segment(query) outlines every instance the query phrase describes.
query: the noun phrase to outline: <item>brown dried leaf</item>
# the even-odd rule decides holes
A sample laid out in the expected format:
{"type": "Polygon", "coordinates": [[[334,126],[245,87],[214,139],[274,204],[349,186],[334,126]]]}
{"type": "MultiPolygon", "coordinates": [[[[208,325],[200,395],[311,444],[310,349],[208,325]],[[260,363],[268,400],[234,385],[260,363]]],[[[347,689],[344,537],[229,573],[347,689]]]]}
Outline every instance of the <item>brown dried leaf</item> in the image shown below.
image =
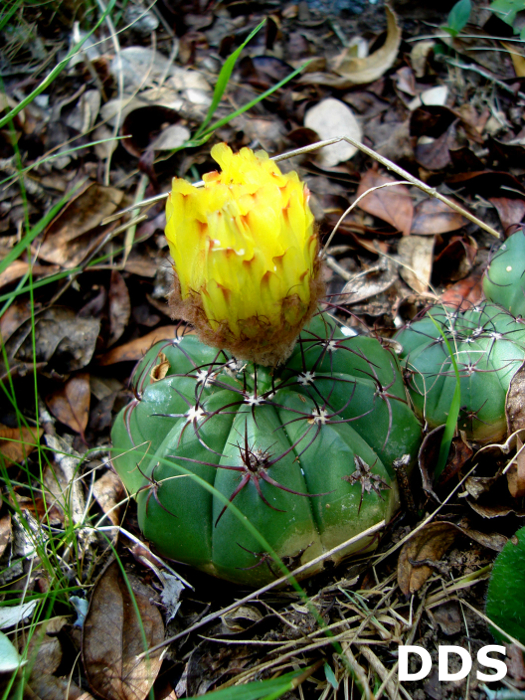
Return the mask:
{"type": "Polygon", "coordinates": [[[510,383],[506,398],[506,404],[505,408],[508,430],[509,433],[513,433],[518,430],[525,428],[525,362],[515,373],[510,383]]]}
{"type": "Polygon", "coordinates": [[[93,486],[93,493],[102,510],[107,516],[113,525],[117,525],[121,522],[119,516],[121,508],[116,506],[122,499],[125,494],[123,484],[119,477],[115,472],[108,470],[103,476],[96,480],[93,486]]]}
{"type": "Polygon", "coordinates": [[[403,593],[407,595],[417,592],[433,572],[433,568],[427,564],[420,564],[416,562],[436,562],[441,558],[453,543],[456,535],[456,527],[449,522],[434,522],[427,525],[423,528],[402,547],[398,563],[398,583],[403,593]]]}
{"type": "Polygon", "coordinates": [[[463,626],[463,622],[459,605],[456,601],[450,601],[441,605],[429,612],[431,616],[440,627],[443,633],[447,636],[451,636],[459,633],[463,626]]]}
{"type": "Polygon", "coordinates": [[[114,348],[99,358],[99,365],[105,366],[124,361],[135,361],[140,360],[153,344],[161,340],[173,338],[180,329],[179,325],[169,325],[158,328],[144,336],[129,342],[121,346],[114,348]]]}
{"type": "Polygon", "coordinates": [[[131,309],[131,304],[128,289],[122,275],[116,270],[112,270],[110,283],[109,296],[110,337],[108,342],[108,346],[114,344],[123,334],[129,320],[131,309]]]}
{"type": "Polygon", "coordinates": [[[506,230],[512,225],[521,223],[522,219],[525,214],[525,202],[523,199],[519,199],[506,197],[492,197],[488,200],[494,205],[498,213],[503,229],[506,230]]]}
{"type": "MultiPolygon", "coordinates": [[[[52,674],[58,669],[62,659],[62,646],[57,636],[60,631],[68,621],[66,617],[62,616],[52,618],[41,623],[35,630],[28,645],[28,651],[27,656],[32,667],[31,676],[36,677],[46,674],[52,674]]],[[[23,641],[21,645],[21,651],[27,642],[26,637],[22,637],[23,641]]]]}
{"type": "MultiPolygon", "coordinates": [[[[29,271],[30,267],[29,263],[21,260],[14,260],[0,275],[0,288],[8,285],[16,281],[24,276],[29,271]]],[[[57,272],[59,268],[56,266],[44,266],[36,264],[32,266],[31,270],[33,277],[37,277],[50,274],[57,272]]]]}
{"type": "Polygon", "coordinates": [[[467,223],[466,219],[443,202],[437,199],[431,198],[427,198],[417,204],[414,211],[411,233],[419,235],[435,235],[452,231],[459,229],[467,223]]]}
{"type": "Polygon", "coordinates": [[[161,650],[151,653],[148,658],[138,658],[144,651],[143,634],[148,647],[153,647],[164,640],[164,628],[160,612],[150,601],[147,595],[132,584],[136,604],[140,614],[140,620],[136,614],[134,604],[118,563],[113,561],[106,569],[96,583],[84,625],[83,636],[83,660],[89,683],[95,692],[107,700],[145,700],[161,666],[161,650]]]}
{"type": "Polygon", "coordinates": [[[382,47],[365,58],[356,58],[347,50],[334,69],[338,74],[346,78],[353,84],[371,83],[381,77],[393,64],[397,56],[401,38],[401,30],[397,22],[396,16],[389,6],[385,5],[387,20],[387,37],[382,47]]]}
{"type": "Polygon", "coordinates": [[[19,329],[22,324],[32,317],[31,303],[29,299],[23,301],[17,298],[0,318],[0,334],[2,338],[2,342],[5,344],[14,332],[19,329]]]}
{"type": "Polygon", "coordinates": [[[471,276],[456,283],[447,289],[441,297],[441,303],[452,306],[460,311],[464,311],[479,303],[481,301],[483,294],[479,275],[471,275],[471,276]]]}
{"type": "Polygon", "coordinates": [[[31,322],[27,321],[14,331],[6,345],[7,354],[11,365],[18,363],[26,363],[32,369],[35,356],[38,363],[47,363],[51,361],[55,369],[61,373],[73,372],[86,366],[90,361],[94,351],[100,327],[100,321],[93,318],[80,318],[71,309],[60,307],[51,307],[35,315],[35,335],[36,353],[34,353],[31,331],[31,322]]]}
{"type": "Polygon", "coordinates": [[[0,557],[2,556],[7,546],[10,541],[12,532],[11,525],[11,517],[8,511],[0,520],[0,557]]]}
{"type": "Polygon", "coordinates": [[[413,290],[419,294],[427,292],[432,272],[432,265],[434,244],[435,240],[434,237],[424,236],[413,236],[404,237],[399,241],[398,254],[400,260],[402,264],[399,270],[401,276],[404,280],[413,290]]]}
{"type": "MultiPolygon", "coordinates": [[[[406,236],[410,235],[414,209],[408,188],[402,184],[378,189],[365,196],[360,202],[358,206],[365,211],[389,223],[406,236]]],[[[356,195],[358,197],[370,189],[397,181],[393,178],[374,169],[370,169],[365,173],[360,182],[356,195]]]]}
{"type": "Polygon", "coordinates": [[[427,170],[438,171],[447,167],[451,162],[450,151],[457,145],[456,132],[456,125],[458,120],[456,120],[444,133],[430,143],[418,144],[414,151],[416,161],[427,170]]]}
{"type": "Polygon", "coordinates": [[[59,678],[46,673],[44,674],[32,676],[28,684],[27,697],[33,700],[94,700],[93,696],[89,693],[81,689],[73,683],[69,677],[59,678]]]}
{"type": "Polygon", "coordinates": [[[523,449],[523,443],[519,435],[517,435],[517,441],[516,445],[517,449],[516,462],[511,464],[506,474],[510,494],[515,498],[520,498],[525,496],[525,452],[523,449]]]}
{"type": "Polygon", "coordinates": [[[40,258],[67,268],[75,267],[93,250],[105,233],[100,227],[101,222],[108,216],[115,212],[123,197],[123,192],[115,188],[92,183],[72,200],[65,207],[46,229],[43,242],[37,250],[40,258]]]}
{"type": "Polygon", "coordinates": [[[346,283],[340,293],[340,303],[347,304],[354,304],[375,296],[385,291],[392,286],[397,279],[397,271],[395,266],[390,259],[381,258],[380,263],[369,269],[355,275],[346,283]]]}
{"type": "Polygon", "coordinates": [[[43,433],[42,427],[37,432],[36,428],[22,427],[13,428],[0,424],[0,455],[4,458],[6,468],[25,459],[36,448],[43,433]]]}
{"type": "Polygon", "coordinates": [[[88,423],[90,403],[90,382],[88,373],[81,373],[69,379],[61,389],[49,395],[45,398],[45,402],[50,410],[56,418],[76,432],[83,436],[88,423]]]}

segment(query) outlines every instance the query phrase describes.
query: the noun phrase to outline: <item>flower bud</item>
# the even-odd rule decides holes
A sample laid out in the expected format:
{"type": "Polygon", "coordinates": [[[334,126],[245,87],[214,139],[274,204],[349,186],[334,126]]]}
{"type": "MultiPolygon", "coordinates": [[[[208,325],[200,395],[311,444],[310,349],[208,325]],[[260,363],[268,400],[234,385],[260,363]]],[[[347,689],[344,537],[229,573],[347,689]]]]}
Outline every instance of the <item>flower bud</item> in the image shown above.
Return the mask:
{"type": "Polygon", "coordinates": [[[221,171],[204,174],[204,187],[198,189],[183,179],[174,178],[166,209],[166,236],[174,263],[175,287],[170,300],[173,315],[193,324],[200,339],[207,344],[230,351],[234,356],[267,365],[276,365],[287,358],[301,329],[311,316],[324,289],[319,277],[319,247],[313,216],[308,205],[309,191],[294,171],[284,175],[264,151],[254,152],[247,148],[234,155],[226,143],[213,146],[211,154],[221,167],[221,171]]]}

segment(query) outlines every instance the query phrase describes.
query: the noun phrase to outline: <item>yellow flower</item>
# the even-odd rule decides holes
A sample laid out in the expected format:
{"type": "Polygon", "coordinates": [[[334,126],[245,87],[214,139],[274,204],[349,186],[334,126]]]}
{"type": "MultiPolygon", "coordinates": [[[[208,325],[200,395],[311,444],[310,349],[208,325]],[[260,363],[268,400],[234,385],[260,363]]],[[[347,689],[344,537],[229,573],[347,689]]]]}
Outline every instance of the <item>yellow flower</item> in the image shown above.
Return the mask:
{"type": "Polygon", "coordinates": [[[181,178],[174,178],[166,209],[166,235],[173,260],[176,282],[171,302],[174,315],[192,323],[203,342],[231,351],[238,358],[251,360],[273,366],[287,358],[302,327],[312,314],[323,289],[319,277],[318,242],[313,216],[308,205],[309,191],[294,172],[283,174],[264,151],[255,153],[245,147],[237,155],[223,142],[213,147],[211,153],[223,171],[204,174],[204,188],[197,188],[181,178]]]}

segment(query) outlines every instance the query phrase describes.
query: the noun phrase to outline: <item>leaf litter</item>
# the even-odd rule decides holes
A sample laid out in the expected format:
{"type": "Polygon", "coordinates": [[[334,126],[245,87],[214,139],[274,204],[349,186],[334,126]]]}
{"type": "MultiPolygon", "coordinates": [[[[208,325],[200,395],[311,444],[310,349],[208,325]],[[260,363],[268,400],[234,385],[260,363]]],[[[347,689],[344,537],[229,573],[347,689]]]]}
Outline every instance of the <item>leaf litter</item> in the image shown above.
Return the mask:
{"type": "MultiPolygon", "coordinates": [[[[233,148],[262,146],[274,155],[342,134],[372,148],[497,230],[502,239],[523,226],[525,203],[522,65],[516,43],[498,41],[510,31],[487,10],[474,5],[467,31],[452,37],[428,29],[447,25],[446,8],[360,4],[361,15],[323,8],[313,0],[295,5],[224,3],[206,8],[126,6],[131,26],[114,33],[103,23],[67,68],[13,119],[10,132],[0,128],[0,266],[18,245],[27,220],[34,226],[76,183],[82,186],[12,261],[0,269],[2,358],[0,379],[12,400],[0,402],[0,458],[11,483],[0,512],[0,597],[15,622],[50,620],[47,628],[35,626],[37,661],[25,683],[35,698],[146,698],[152,685],[159,697],[187,697],[322,663],[289,698],[359,697],[355,678],[371,696],[458,699],[466,695],[461,685],[425,680],[405,687],[390,672],[398,643],[471,645],[472,650],[493,640],[481,615],[488,568],[522,516],[525,485],[520,371],[510,386],[506,409],[511,440],[481,450],[456,436],[443,480],[432,479],[437,436],[429,436],[410,484],[414,506],[391,521],[376,556],[348,561],[306,582],[309,599],[345,651],[352,675],[333,652],[330,639],[293,591],[248,592],[184,569],[192,590],[153,554],[137,557],[136,512],[107,462],[111,417],[131,398],[126,384],[133,366],[156,340],[174,337],[181,330],[168,316],[162,203],[138,211],[137,201],[167,193],[173,174],[198,180],[210,168],[209,149],[214,141],[227,140],[233,148]],[[178,151],[204,122],[220,65],[265,16],[267,24],[244,50],[213,120],[221,119],[307,61],[312,61],[297,78],[218,129],[211,141],[178,151]],[[75,627],[70,594],[91,602],[84,628],[75,627]],[[34,603],[51,589],[61,594],[46,610],[34,603]],[[172,640],[147,658],[142,652],[165,641],[172,640]],[[122,566],[106,561],[116,550],[122,566]],[[54,549],[53,567],[43,554],[54,549]]],[[[311,190],[313,211],[324,240],[342,219],[328,250],[325,274],[331,298],[353,315],[344,317],[356,332],[376,332],[387,344],[395,329],[436,299],[459,309],[481,300],[481,275],[499,242],[441,201],[424,196],[347,142],[281,163],[299,170],[311,190]]],[[[15,11],[14,33],[0,29],[6,52],[0,119],[33,89],[23,77],[54,63],[56,52],[86,36],[82,18],[74,23],[41,7],[15,11]]],[[[523,658],[512,649],[510,684],[523,686],[523,658]]],[[[10,625],[7,636],[22,654],[26,641],[20,629],[10,625]]],[[[465,692],[473,699],[486,697],[474,679],[465,692]]]]}

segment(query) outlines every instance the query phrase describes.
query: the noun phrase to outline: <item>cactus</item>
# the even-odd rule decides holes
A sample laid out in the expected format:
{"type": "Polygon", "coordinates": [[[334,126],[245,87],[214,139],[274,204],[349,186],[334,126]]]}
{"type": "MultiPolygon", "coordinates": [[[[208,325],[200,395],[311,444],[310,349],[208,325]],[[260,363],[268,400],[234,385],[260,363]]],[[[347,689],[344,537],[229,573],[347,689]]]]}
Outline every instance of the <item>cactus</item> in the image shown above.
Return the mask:
{"type": "Polygon", "coordinates": [[[483,279],[483,291],[488,300],[499,304],[510,311],[514,316],[525,317],[525,234],[522,230],[514,234],[503,244],[492,259],[483,279]]]}
{"type": "Polygon", "coordinates": [[[457,426],[466,432],[467,438],[479,442],[497,441],[505,436],[507,429],[505,411],[506,395],[512,378],[525,359],[525,327],[503,308],[496,305],[486,303],[462,313],[452,308],[436,307],[397,333],[395,338],[401,345],[405,376],[416,413],[426,421],[431,428],[445,424],[457,381],[449,351],[434,321],[438,324],[445,335],[454,354],[460,375],[461,409],[457,426]]]}
{"type": "MultiPolygon", "coordinates": [[[[392,464],[397,458],[412,462],[420,442],[420,426],[409,406],[397,359],[375,339],[361,336],[347,337],[330,318],[317,314],[303,330],[287,363],[272,369],[248,362],[239,362],[225,352],[204,345],[190,334],[154,345],[137,367],[133,379],[134,400],[118,414],[112,432],[114,465],[129,491],[137,498],[139,524],[144,534],[164,555],[237,583],[260,586],[280,575],[278,568],[234,513],[186,472],[198,475],[236,505],[289,567],[303,564],[384,519],[388,520],[398,505],[398,491],[392,464]]],[[[372,548],[377,542],[372,537],[356,546],[361,552],[372,548]]],[[[351,552],[339,552],[338,560],[351,552]]]]}

